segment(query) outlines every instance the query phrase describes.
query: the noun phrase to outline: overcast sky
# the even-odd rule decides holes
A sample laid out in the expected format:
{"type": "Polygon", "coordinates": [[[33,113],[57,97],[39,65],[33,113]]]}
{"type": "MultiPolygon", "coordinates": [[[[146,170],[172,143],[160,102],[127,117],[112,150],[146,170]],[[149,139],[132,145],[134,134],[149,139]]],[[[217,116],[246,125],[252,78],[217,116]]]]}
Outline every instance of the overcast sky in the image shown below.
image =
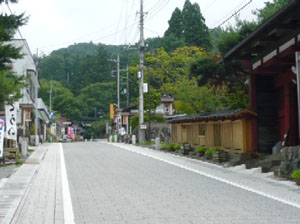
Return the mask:
{"type": "MultiPolygon", "coordinates": [[[[24,12],[30,17],[28,24],[20,29],[22,35],[28,42],[32,52],[35,52],[37,48],[44,53],[48,54],[53,50],[64,47],[76,43],[93,41],[94,43],[115,44],[125,44],[137,42],[139,38],[138,27],[139,17],[137,13],[139,10],[140,0],[19,0],[19,4],[9,4],[13,12],[24,12]]],[[[183,8],[184,0],[144,0],[145,10],[148,13],[145,18],[145,37],[153,37],[162,36],[165,31],[168,27],[168,22],[172,13],[176,7],[183,8]]],[[[191,0],[192,3],[196,2],[200,5],[201,11],[205,18],[207,26],[211,28],[218,26],[231,15],[251,0],[191,0]]],[[[265,0],[253,0],[248,6],[240,12],[240,17],[244,19],[253,19],[252,11],[258,8],[263,8],[265,0]]],[[[2,4],[0,9],[7,11],[6,5],[2,4]]],[[[234,18],[230,22],[234,22],[234,18]]]]}

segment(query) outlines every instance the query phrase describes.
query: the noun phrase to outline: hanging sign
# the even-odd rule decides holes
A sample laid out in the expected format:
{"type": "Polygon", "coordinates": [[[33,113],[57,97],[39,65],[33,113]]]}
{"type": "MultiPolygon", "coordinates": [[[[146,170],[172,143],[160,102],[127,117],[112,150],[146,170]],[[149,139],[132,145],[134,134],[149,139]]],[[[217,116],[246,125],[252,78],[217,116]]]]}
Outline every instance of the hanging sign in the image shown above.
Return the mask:
{"type": "Polygon", "coordinates": [[[15,103],[16,104],[5,105],[6,122],[6,138],[8,139],[15,140],[16,142],[17,138],[17,124],[16,126],[17,118],[17,104],[15,103]]]}
{"type": "Polygon", "coordinates": [[[72,137],[72,127],[68,127],[67,130],[67,135],[70,140],[72,137]]]}
{"type": "Polygon", "coordinates": [[[5,127],[5,121],[2,119],[0,119],[0,157],[3,157],[3,153],[4,149],[3,151],[4,140],[4,136],[5,132],[4,133],[5,127]]]}

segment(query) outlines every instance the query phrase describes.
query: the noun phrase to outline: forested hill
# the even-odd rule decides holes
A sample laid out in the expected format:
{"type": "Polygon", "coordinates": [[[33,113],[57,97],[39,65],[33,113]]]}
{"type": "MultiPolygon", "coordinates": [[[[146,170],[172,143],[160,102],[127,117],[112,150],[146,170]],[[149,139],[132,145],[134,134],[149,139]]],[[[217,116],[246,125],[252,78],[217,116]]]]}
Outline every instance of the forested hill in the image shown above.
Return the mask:
{"type": "MultiPolygon", "coordinates": [[[[194,113],[204,110],[202,105],[195,106],[192,102],[200,102],[200,98],[187,99],[195,95],[189,91],[215,85],[219,86],[226,83],[231,92],[236,88],[246,91],[244,84],[248,73],[238,64],[216,64],[216,60],[248,35],[268,18],[292,0],[275,0],[271,3],[266,3],[264,8],[254,11],[258,18],[252,21],[240,20],[236,18],[237,23],[224,29],[218,28],[211,30],[205,25],[205,19],[201,13],[200,6],[196,3],[192,4],[189,0],[185,0],[182,11],[179,7],[175,9],[169,21],[169,26],[162,37],[152,38],[146,40],[147,45],[145,62],[152,66],[151,71],[153,75],[151,87],[151,99],[159,99],[159,95],[163,93],[173,94],[177,100],[175,107],[178,113],[194,113]],[[186,94],[180,95],[180,86],[187,87],[189,82],[194,87],[181,92],[186,94]],[[178,103],[182,97],[180,107],[178,103]]],[[[53,86],[52,108],[56,111],[74,121],[80,121],[92,117],[96,118],[101,115],[107,115],[109,111],[109,103],[116,102],[116,74],[111,72],[117,68],[115,61],[111,63],[111,59],[117,59],[117,55],[120,55],[121,69],[125,69],[128,63],[130,67],[130,102],[137,102],[138,96],[138,87],[137,76],[139,59],[138,54],[138,43],[129,49],[122,45],[118,46],[90,43],[78,43],[65,48],[54,51],[49,55],[39,59],[40,80],[41,84],[40,95],[48,106],[51,79],[53,86]]],[[[126,73],[121,72],[121,107],[126,106],[126,90],[125,79],[126,73]]],[[[210,107],[211,110],[231,108],[230,104],[226,103],[220,108],[210,107]]],[[[242,101],[238,98],[236,105],[242,101]]],[[[195,97],[200,91],[196,90],[195,97]]],[[[206,106],[210,104],[206,102],[206,106]]]]}

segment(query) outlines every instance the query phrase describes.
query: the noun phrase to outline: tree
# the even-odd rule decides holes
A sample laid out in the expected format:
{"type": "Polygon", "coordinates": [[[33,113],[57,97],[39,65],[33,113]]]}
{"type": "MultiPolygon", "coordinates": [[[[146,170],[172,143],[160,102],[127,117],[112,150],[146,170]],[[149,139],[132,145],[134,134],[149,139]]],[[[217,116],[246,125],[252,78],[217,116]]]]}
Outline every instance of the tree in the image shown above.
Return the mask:
{"type": "MultiPolygon", "coordinates": [[[[18,59],[22,57],[20,53],[20,49],[15,47],[8,42],[12,40],[15,33],[18,28],[26,23],[27,19],[25,18],[23,14],[19,15],[8,15],[2,13],[0,16],[0,90],[1,88],[0,95],[0,107],[3,107],[5,101],[12,102],[16,101],[17,99],[21,97],[20,90],[24,85],[24,81],[25,77],[18,77],[11,72],[7,66],[7,63],[10,63],[12,59],[18,59]]],[[[0,0],[0,4],[3,4],[4,0],[0,0]]],[[[11,0],[11,2],[17,2],[12,0],[11,0]]]]}
{"type": "Polygon", "coordinates": [[[273,2],[265,2],[265,7],[257,10],[253,13],[258,16],[257,17],[258,23],[260,24],[264,22],[269,18],[274,15],[278,12],[289,3],[293,0],[273,0],[273,2]]]}
{"type": "Polygon", "coordinates": [[[184,31],[183,20],[183,16],[181,10],[179,8],[175,8],[175,9],[172,14],[171,18],[168,22],[169,26],[164,35],[164,36],[168,36],[168,35],[172,34],[179,38],[181,38],[183,35],[184,31]]]}
{"type": "Polygon", "coordinates": [[[175,96],[176,101],[174,105],[175,105],[175,110],[179,113],[194,114],[204,112],[212,112],[225,110],[232,109],[237,109],[246,108],[248,104],[248,98],[247,94],[243,91],[232,91],[225,85],[221,85],[215,86],[207,85],[199,87],[195,79],[190,79],[183,77],[175,83],[172,90],[175,96]]]}
{"type": "Polygon", "coordinates": [[[78,100],[79,99],[76,99],[71,91],[63,86],[60,82],[56,81],[42,79],[40,80],[41,86],[39,90],[39,96],[44,100],[45,104],[49,106],[49,97],[51,85],[51,81],[52,83],[52,89],[53,87],[52,96],[52,110],[57,111],[63,116],[64,116],[71,120],[80,120],[82,116],[83,111],[82,110],[82,106],[78,100]]]}
{"type": "Polygon", "coordinates": [[[95,115],[95,107],[97,111],[101,111],[105,114],[109,113],[109,104],[114,102],[116,98],[116,84],[112,82],[106,83],[102,83],[98,82],[87,86],[84,88],[80,90],[80,93],[77,99],[81,106],[81,110],[84,116],[87,117],[94,117],[95,115]]]}
{"type": "Polygon", "coordinates": [[[258,25],[256,21],[251,21],[241,20],[238,18],[236,18],[236,25],[234,26],[230,26],[225,29],[220,36],[218,43],[217,41],[217,46],[221,54],[225,54],[226,53],[241,41],[254,31],[258,25]]]}
{"type": "Polygon", "coordinates": [[[189,46],[196,46],[201,47],[206,49],[210,49],[211,47],[209,32],[208,28],[205,23],[205,20],[201,13],[200,8],[200,7],[197,3],[191,4],[190,0],[186,0],[182,11],[183,23],[184,31],[183,35],[185,40],[185,43],[189,46]]]}

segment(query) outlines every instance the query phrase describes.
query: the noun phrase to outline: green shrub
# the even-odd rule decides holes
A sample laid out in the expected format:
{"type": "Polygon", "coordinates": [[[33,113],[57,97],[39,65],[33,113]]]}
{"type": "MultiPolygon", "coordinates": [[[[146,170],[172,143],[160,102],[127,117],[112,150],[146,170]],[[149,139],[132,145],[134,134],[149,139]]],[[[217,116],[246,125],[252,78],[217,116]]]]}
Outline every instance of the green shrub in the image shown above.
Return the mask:
{"type": "Polygon", "coordinates": [[[161,148],[166,149],[168,145],[166,144],[168,143],[162,142],[161,143],[161,148]]]}
{"type": "Polygon", "coordinates": [[[178,144],[174,144],[174,149],[176,150],[178,150],[182,147],[178,144]]]}
{"type": "Polygon", "coordinates": [[[296,170],[292,173],[291,177],[294,179],[300,179],[300,169],[297,169],[299,170],[296,170]]]}
{"type": "Polygon", "coordinates": [[[195,152],[199,152],[200,154],[200,152],[204,153],[209,149],[204,146],[200,146],[196,148],[195,151],[195,152]]]}
{"type": "Polygon", "coordinates": [[[20,159],[22,158],[22,154],[19,152],[17,152],[17,158],[20,159]]]}
{"type": "Polygon", "coordinates": [[[169,143],[171,144],[167,145],[167,150],[171,151],[171,150],[175,149],[174,146],[175,148],[175,144],[173,143],[169,143]]]}
{"type": "Polygon", "coordinates": [[[17,166],[19,166],[23,165],[24,161],[22,160],[18,160],[16,163],[17,166]]]}
{"type": "Polygon", "coordinates": [[[205,155],[210,157],[211,156],[213,155],[214,151],[213,149],[207,149],[209,150],[205,151],[205,155]]]}
{"type": "Polygon", "coordinates": [[[16,156],[14,155],[16,154],[11,152],[8,156],[8,159],[15,159],[16,156]]]}

